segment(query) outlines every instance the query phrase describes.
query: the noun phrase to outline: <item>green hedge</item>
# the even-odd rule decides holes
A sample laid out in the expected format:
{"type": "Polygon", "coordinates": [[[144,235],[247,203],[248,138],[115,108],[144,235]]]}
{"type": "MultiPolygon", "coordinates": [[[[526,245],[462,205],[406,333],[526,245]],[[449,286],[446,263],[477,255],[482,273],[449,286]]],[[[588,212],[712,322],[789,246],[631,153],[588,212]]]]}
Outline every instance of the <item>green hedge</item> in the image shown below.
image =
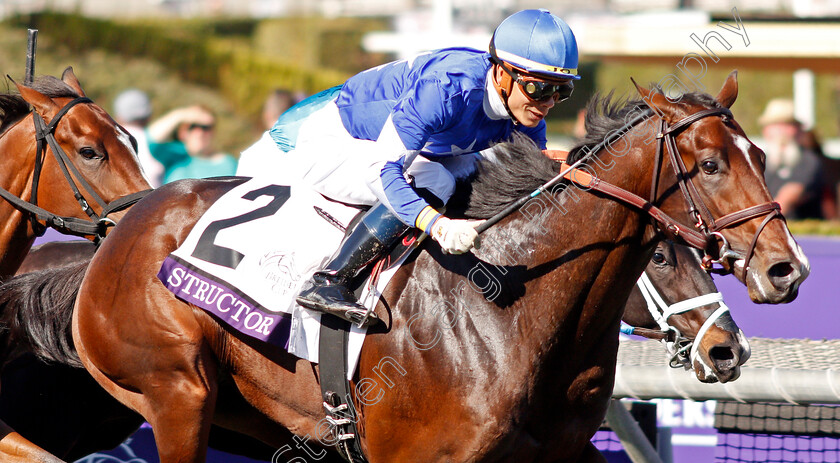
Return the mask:
{"type": "Polygon", "coordinates": [[[368,32],[390,30],[388,22],[383,19],[338,17],[332,18],[307,16],[303,17],[283,17],[260,20],[252,37],[253,48],[259,53],[303,66],[324,67],[354,74],[389,61],[389,56],[383,53],[372,53],[364,50],[361,44],[363,36],[368,32]]]}
{"type": "Polygon", "coordinates": [[[840,236],[840,221],[827,221],[812,219],[808,220],[789,221],[788,226],[792,233],[799,236],[809,235],[816,236],[840,236]]]}
{"type": "Polygon", "coordinates": [[[229,34],[251,32],[255,26],[243,24],[247,21],[230,22],[224,27],[212,27],[201,23],[161,21],[153,23],[122,23],[63,13],[46,12],[12,18],[11,23],[21,27],[35,28],[72,50],[80,52],[92,49],[100,49],[123,56],[145,58],[155,60],[187,81],[215,88],[231,100],[232,105],[251,115],[257,114],[266,95],[274,88],[286,88],[311,94],[342,82],[349,76],[345,73],[328,69],[306,68],[257,54],[239,41],[216,38],[220,29],[229,34]]]}

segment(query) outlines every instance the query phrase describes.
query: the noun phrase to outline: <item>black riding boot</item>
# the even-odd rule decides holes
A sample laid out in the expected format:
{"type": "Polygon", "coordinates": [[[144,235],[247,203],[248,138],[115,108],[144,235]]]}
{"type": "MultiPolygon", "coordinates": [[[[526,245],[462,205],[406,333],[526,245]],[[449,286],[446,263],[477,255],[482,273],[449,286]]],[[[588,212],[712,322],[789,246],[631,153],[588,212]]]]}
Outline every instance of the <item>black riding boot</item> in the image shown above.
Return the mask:
{"type": "MultiPolygon", "coordinates": [[[[349,287],[352,280],[368,265],[373,262],[392,246],[396,241],[409,227],[405,225],[382,204],[377,204],[367,211],[353,231],[345,238],[337,252],[323,270],[316,272],[309,281],[304,284],[303,288],[296,299],[297,303],[306,308],[334,315],[354,323],[363,321],[367,309],[359,303],[349,287]]],[[[379,319],[372,311],[363,326],[371,325],[379,319]]]]}

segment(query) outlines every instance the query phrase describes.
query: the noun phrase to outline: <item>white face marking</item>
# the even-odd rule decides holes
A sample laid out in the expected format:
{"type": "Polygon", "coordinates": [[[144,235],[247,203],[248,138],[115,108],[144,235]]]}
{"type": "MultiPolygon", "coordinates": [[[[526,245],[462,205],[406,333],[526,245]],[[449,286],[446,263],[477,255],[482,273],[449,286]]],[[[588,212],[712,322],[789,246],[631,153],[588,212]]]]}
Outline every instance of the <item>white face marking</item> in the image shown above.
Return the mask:
{"type": "Polygon", "coordinates": [[[752,170],[756,172],[761,173],[757,168],[757,166],[753,165],[752,160],[749,154],[749,150],[752,146],[752,142],[751,142],[746,138],[740,135],[733,134],[734,142],[735,146],[741,150],[745,157],[752,170]]]}
{"type": "MultiPolygon", "coordinates": [[[[806,277],[810,272],[810,265],[807,257],[804,253],[799,245],[795,241],[789,230],[785,227],[789,247],[802,265],[801,271],[806,277]]],[[[752,143],[747,138],[737,134],[733,134],[734,143],[743,153],[748,163],[753,170],[760,174],[762,173],[753,163],[748,151],[752,147],[752,143]]],[[[759,278],[750,271],[751,276],[755,282],[758,289],[762,296],[766,296],[765,290],[759,283],[759,278]]],[[[742,260],[735,263],[738,266],[743,267],[744,264],[742,260]]]]}
{"type": "Polygon", "coordinates": [[[138,155],[133,146],[130,140],[130,135],[124,128],[117,126],[117,139],[126,146],[127,149],[132,152],[135,158],[139,161],[138,155]]]}
{"type": "Polygon", "coordinates": [[[789,246],[793,249],[794,254],[801,264],[802,266],[801,271],[802,275],[801,280],[802,280],[810,274],[810,264],[808,259],[801,247],[798,243],[796,243],[792,235],[787,227],[785,227],[787,234],[787,238],[789,246]]]}
{"type": "Polygon", "coordinates": [[[121,143],[125,145],[128,150],[133,154],[134,158],[138,165],[143,176],[147,183],[150,183],[150,180],[146,174],[141,163],[137,152],[134,148],[131,142],[131,136],[124,128],[117,126],[117,138],[121,143]]]}
{"type": "Polygon", "coordinates": [[[768,300],[768,297],[766,289],[758,275],[755,271],[750,270],[746,276],[753,281],[753,285],[758,291],[760,295],[762,300],[768,300]]]}

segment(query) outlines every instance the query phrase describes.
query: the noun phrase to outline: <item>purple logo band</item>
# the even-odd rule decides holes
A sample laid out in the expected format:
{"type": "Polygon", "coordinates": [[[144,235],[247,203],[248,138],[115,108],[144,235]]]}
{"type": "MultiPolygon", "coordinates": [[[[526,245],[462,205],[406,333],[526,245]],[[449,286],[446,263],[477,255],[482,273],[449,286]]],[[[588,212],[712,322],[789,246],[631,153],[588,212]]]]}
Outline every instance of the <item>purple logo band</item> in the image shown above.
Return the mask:
{"type": "Polygon", "coordinates": [[[231,289],[230,285],[220,282],[203,272],[170,256],[165,259],[157,276],[164,286],[182,300],[202,308],[238,331],[252,337],[288,349],[291,322],[291,314],[269,312],[250,298],[244,295],[236,289],[231,289]]]}

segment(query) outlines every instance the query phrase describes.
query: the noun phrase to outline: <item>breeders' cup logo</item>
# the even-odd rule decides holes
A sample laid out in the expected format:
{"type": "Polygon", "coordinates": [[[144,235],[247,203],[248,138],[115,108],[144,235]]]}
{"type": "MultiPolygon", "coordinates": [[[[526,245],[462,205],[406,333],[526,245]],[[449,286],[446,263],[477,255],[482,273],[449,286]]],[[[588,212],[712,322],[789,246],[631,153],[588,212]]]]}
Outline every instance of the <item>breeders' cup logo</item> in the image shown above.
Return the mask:
{"type": "Polygon", "coordinates": [[[293,252],[272,251],[267,253],[260,259],[259,266],[262,274],[265,280],[270,286],[273,293],[279,296],[284,296],[291,293],[296,293],[300,280],[301,275],[295,264],[293,252]]]}

